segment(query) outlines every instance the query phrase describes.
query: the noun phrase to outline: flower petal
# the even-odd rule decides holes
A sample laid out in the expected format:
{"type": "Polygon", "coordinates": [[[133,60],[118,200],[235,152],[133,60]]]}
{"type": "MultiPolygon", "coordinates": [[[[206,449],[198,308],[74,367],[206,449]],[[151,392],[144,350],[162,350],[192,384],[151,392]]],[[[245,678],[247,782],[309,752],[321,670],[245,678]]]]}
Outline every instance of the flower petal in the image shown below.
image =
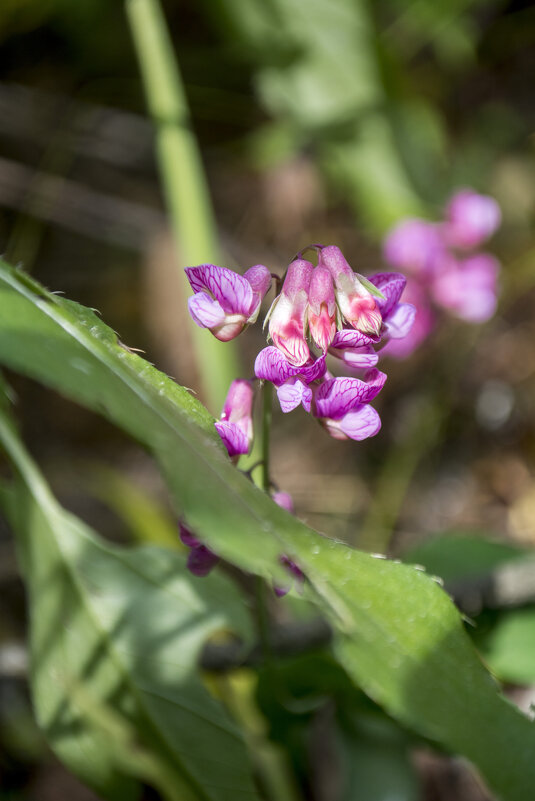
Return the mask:
{"type": "Polygon", "coordinates": [[[207,547],[203,545],[192,548],[188,558],[187,565],[190,572],[199,577],[204,577],[210,572],[219,561],[219,557],[215,554],[207,547]]]}
{"type": "Polygon", "coordinates": [[[376,369],[372,369],[366,374],[365,381],[357,378],[343,377],[331,379],[321,384],[316,393],[316,416],[325,418],[340,419],[358,405],[369,402],[379,393],[385,382],[387,375],[376,369]]]}
{"type": "Polygon", "coordinates": [[[308,386],[295,377],[276,389],[282,412],[287,413],[295,409],[301,404],[307,412],[311,411],[312,391],[308,386]]]}
{"type": "Polygon", "coordinates": [[[406,284],[406,279],[401,273],[380,273],[369,277],[369,280],[381,291],[385,298],[384,300],[378,298],[376,301],[384,320],[389,315],[399,300],[406,284]]]}
{"type": "Polygon", "coordinates": [[[377,342],[379,338],[378,337],[370,336],[354,329],[344,329],[337,332],[331,346],[333,348],[344,348],[349,347],[354,348],[377,342]]]}
{"type": "Polygon", "coordinates": [[[389,337],[396,339],[404,338],[410,331],[414,323],[416,315],[416,308],[413,304],[407,303],[399,303],[396,308],[385,323],[389,337]]]}
{"type": "Polygon", "coordinates": [[[237,455],[247,454],[249,449],[249,439],[247,435],[238,424],[225,421],[216,421],[214,424],[226,448],[228,453],[231,458],[237,455]]]}
{"type": "Polygon", "coordinates": [[[284,383],[287,379],[293,375],[294,366],[290,364],[279,349],[273,346],[268,346],[261,351],[257,356],[254,367],[254,371],[257,378],[270,381],[278,386],[284,383]]]}
{"type": "Polygon", "coordinates": [[[253,302],[253,289],[250,283],[244,277],[229,269],[207,264],[189,268],[185,270],[192,288],[196,292],[208,291],[216,299],[227,314],[242,314],[247,319],[250,315],[253,302]]]}
{"type": "Polygon", "coordinates": [[[219,302],[211,298],[204,292],[199,292],[188,299],[188,308],[191,316],[196,324],[201,327],[211,329],[221,325],[225,320],[226,315],[219,302]]]}
{"type": "Polygon", "coordinates": [[[367,404],[355,408],[343,417],[339,422],[340,428],[349,438],[359,441],[377,434],[381,427],[381,423],[380,416],[374,408],[367,404]]]}

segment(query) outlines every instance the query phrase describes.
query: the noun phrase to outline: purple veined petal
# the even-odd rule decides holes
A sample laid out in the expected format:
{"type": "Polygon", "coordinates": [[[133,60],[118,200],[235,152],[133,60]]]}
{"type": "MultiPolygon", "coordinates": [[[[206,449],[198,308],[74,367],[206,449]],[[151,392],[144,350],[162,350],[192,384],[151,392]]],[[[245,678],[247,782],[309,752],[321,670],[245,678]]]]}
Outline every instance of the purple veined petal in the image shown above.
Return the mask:
{"type": "Polygon", "coordinates": [[[181,542],[186,546],[190,548],[198,547],[202,543],[181,520],[179,523],[179,534],[181,542]]]}
{"type": "Polygon", "coordinates": [[[326,371],[326,357],[323,353],[321,356],[299,368],[295,368],[295,373],[304,379],[307,384],[309,384],[323,377],[326,371]]]}
{"type": "Polygon", "coordinates": [[[377,434],[381,427],[381,423],[380,416],[374,408],[367,404],[365,404],[354,409],[343,417],[339,422],[340,429],[346,436],[354,440],[360,441],[377,434]]]}
{"type": "Polygon", "coordinates": [[[232,423],[224,421],[216,421],[214,424],[218,433],[221,438],[230,457],[247,454],[249,450],[249,439],[247,435],[237,423],[232,423]]]}
{"type": "Polygon", "coordinates": [[[374,343],[379,342],[379,337],[370,336],[354,329],[344,329],[337,332],[333,341],[330,347],[339,349],[348,347],[355,348],[374,343]]]}
{"type": "Polygon", "coordinates": [[[250,284],[253,291],[253,308],[250,309],[250,314],[258,310],[261,302],[271,286],[272,278],[270,271],[263,265],[255,265],[247,270],[243,276],[250,284]]]}
{"type": "Polygon", "coordinates": [[[229,269],[207,264],[189,268],[185,271],[192,287],[196,293],[208,290],[221,305],[226,314],[242,314],[247,320],[254,302],[253,291],[251,284],[244,277],[229,269]]]}
{"type": "Polygon", "coordinates": [[[277,395],[283,413],[289,413],[302,404],[306,411],[310,413],[312,397],[312,390],[298,378],[292,378],[276,389],[277,395]]]}
{"type": "Polygon", "coordinates": [[[196,324],[201,327],[212,329],[223,324],[226,317],[225,313],[218,301],[211,298],[206,293],[201,291],[188,299],[188,308],[191,316],[196,324]]]}
{"type": "Polygon", "coordinates": [[[279,386],[294,374],[294,366],[290,364],[279,349],[274,346],[268,346],[259,353],[255,361],[254,372],[258,379],[271,381],[275,386],[279,386]]]}
{"type": "Polygon", "coordinates": [[[372,369],[366,374],[365,381],[357,378],[343,377],[331,379],[321,384],[316,393],[316,416],[329,419],[338,420],[347,414],[356,406],[370,401],[379,393],[385,382],[387,375],[376,369],[372,369]]]}
{"type": "Polygon", "coordinates": [[[207,547],[203,545],[192,548],[187,561],[187,567],[193,575],[200,577],[204,577],[211,571],[219,561],[219,557],[207,547]]]}
{"type": "Polygon", "coordinates": [[[377,298],[376,301],[383,318],[383,320],[388,317],[390,313],[398,302],[406,285],[406,277],[398,273],[394,273],[380,273],[369,277],[370,282],[374,284],[385,296],[384,300],[377,298]]]}
{"type": "Polygon", "coordinates": [[[410,331],[415,321],[416,313],[416,308],[413,304],[407,303],[399,303],[394,311],[390,315],[385,324],[388,336],[393,339],[400,339],[406,337],[410,331]]]}
{"type": "Polygon", "coordinates": [[[294,507],[293,500],[290,494],[283,491],[277,491],[272,494],[272,498],[275,503],[282,508],[289,512],[293,514],[294,512],[294,507]]]}

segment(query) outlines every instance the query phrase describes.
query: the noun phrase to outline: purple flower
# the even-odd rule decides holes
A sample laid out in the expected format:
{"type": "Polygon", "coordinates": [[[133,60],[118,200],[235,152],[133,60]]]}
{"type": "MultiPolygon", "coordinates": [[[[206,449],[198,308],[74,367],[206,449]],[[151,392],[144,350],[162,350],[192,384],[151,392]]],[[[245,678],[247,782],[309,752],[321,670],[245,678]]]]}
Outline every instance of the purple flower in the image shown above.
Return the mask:
{"type": "Polygon", "coordinates": [[[461,261],[451,258],[440,274],[435,277],[432,286],[432,292],[435,302],[449,310],[462,319],[474,323],[481,323],[486,321],[494,314],[497,303],[497,280],[499,269],[499,262],[489,254],[481,253],[461,261]]]}
{"type": "Polygon", "coordinates": [[[242,379],[238,379],[232,382],[225,401],[220,420],[214,424],[231,458],[248,453],[252,442],[253,432],[252,410],[253,394],[252,382],[242,379]]]}
{"type": "Polygon", "coordinates": [[[313,266],[309,261],[302,259],[297,259],[289,265],[281,293],[276,298],[268,315],[269,319],[269,334],[274,344],[291,364],[295,366],[302,366],[311,358],[305,335],[308,306],[308,293],[313,270],[313,266]]]}
{"type": "Polygon", "coordinates": [[[381,391],[386,379],[386,375],[375,368],[365,374],[364,380],[346,377],[327,379],[316,388],[314,397],[315,403],[314,414],[334,438],[343,440],[350,438],[356,440],[361,440],[374,435],[380,430],[381,422],[378,414],[368,403],[381,391]]]}
{"type": "Polygon", "coordinates": [[[206,546],[202,543],[181,520],[179,524],[179,532],[181,541],[190,549],[187,562],[187,567],[195,576],[202,577],[207,575],[219,561],[219,557],[206,546]]]}
{"type": "Polygon", "coordinates": [[[478,194],[470,189],[462,189],[451,198],[446,211],[445,237],[451,246],[461,249],[471,249],[479,246],[491,236],[499,227],[501,220],[501,212],[498,203],[491,197],[478,194]]]}
{"type": "Polygon", "coordinates": [[[341,315],[352,327],[365,334],[378,335],[381,327],[381,316],[374,297],[373,286],[364,278],[353,271],[339,248],[335,246],[326,246],[319,249],[318,267],[324,267],[329,271],[334,281],[336,299],[341,315]]]}
{"type": "Polygon", "coordinates": [[[289,512],[293,514],[294,512],[294,507],[293,500],[290,494],[282,491],[277,491],[272,494],[272,498],[275,503],[282,508],[289,512]]]}
{"type": "Polygon", "coordinates": [[[207,264],[185,269],[186,273],[195,295],[187,301],[191,316],[200,327],[208,328],[216,338],[222,341],[228,341],[239,335],[246,325],[255,321],[258,315],[262,300],[269,288],[271,281],[271,274],[265,266],[259,265],[252,267],[242,276],[229,269],[207,264]]]}
{"type": "Polygon", "coordinates": [[[414,323],[416,312],[415,306],[410,303],[401,303],[400,299],[407,282],[405,277],[398,273],[380,273],[370,277],[370,281],[383,293],[384,299],[378,299],[377,304],[381,313],[386,335],[393,339],[402,339],[408,335],[414,323]]]}
{"type": "Polygon", "coordinates": [[[296,366],[288,361],[278,347],[270,346],[261,351],[258,355],[255,362],[255,374],[259,379],[271,381],[275,386],[282,411],[288,413],[302,404],[307,412],[311,411],[312,391],[308,385],[322,377],[325,373],[325,355],[314,360],[310,357],[308,362],[300,366],[296,366]]]}
{"type": "Polygon", "coordinates": [[[383,252],[385,260],[392,266],[415,274],[424,277],[432,273],[438,259],[444,251],[445,247],[442,230],[439,225],[415,218],[404,220],[391,230],[384,241],[383,252]]]}

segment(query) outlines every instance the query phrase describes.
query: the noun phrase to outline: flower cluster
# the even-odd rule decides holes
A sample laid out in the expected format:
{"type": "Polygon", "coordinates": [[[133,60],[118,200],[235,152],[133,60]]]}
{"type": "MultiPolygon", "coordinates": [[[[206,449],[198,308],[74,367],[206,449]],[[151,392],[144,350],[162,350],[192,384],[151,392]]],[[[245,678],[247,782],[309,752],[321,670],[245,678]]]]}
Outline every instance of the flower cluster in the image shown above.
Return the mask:
{"type": "MultiPolygon", "coordinates": [[[[415,307],[400,300],[406,279],[398,273],[381,273],[367,279],[353,271],[338,247],[315,245],[308,248],[317,252],[317,265],[299,255],[288,267],[280,290],[265,319],[272,343],[257,354],[254,371],[257,379],[271,382],[275,387],[282,411],[287,413],[301,406],[318,420],[330,435],[338,439],[362,440],[377,433],[381,425],[379,415],[370,404],[383,387],[387,376],[376,367],[379,357],[376,348],[381,341],[401,339],[409,333],[415,317],[415,307]],[[326,369],[328,355],[352,374],[348,376],[334,376],[326,369]]],[[[195,295],[189,301],[190,314],[198,325],[207,329],[222,342],[233,339],[258,318],[261,303],[271,286],[273,276],[264,265],[256,265],[242,274],[208,264],[185,269],[195,295]]],[[[250,451],[253,434],[252,408],[254,391],[252,381],[239,379],[231,384],[220,419],[214,424],[231,458],[235,461],[250,451]]],[[[196,576],[206,575],[219,559],[182,523],[179,536],[189,549],[188,567],[196,576]]],[[[300,568],[284,553],[279,560],[299,587],[305,580],[300,568]]],[[[288,511],[294,511],[291,499],[286,493],[274,492],[273,500],[288,511]]],[[[284,595],[290,587],[274,587],[277,595],[284,595]]]]}
{"type": "Polygon", "coordinates": [[[416,319],[408,336],[402,340],[392,340],[386,349],[389,354],[401,358],[410,354],[429,334],[435,325],[435,313],[438,307],[468,322],[481,323],[490,318],[496,309],[499,264],[493,256],[476,250],[498,229],[501,219],[500,208],[493,198],[478,194],[468,188],[454,194],[447,206],[443,222],[434,223],[421,219],[407,219],[394,228],[384,242],[384,256],[388,264],[409,274],[405,296],[417,309],[416,319]]]}
{"type": "MultiPolygon", "coordinates": [[[[381,425],[379,415],[369,404],[380,391],[387,376],[377,369],[378,354],[375,349],[381,340],[400,339],[407,335],[414,321],[415,311],[413,305],[400,301],[406,279],[398,273],[382,273],[367,279],[353,271],[338,247],[315,245],[310,248],[317,252],[317,266],[300,255],[288,266],[281,289],[266,317],[271,345],[262,350],[255,359],[256,378],[274,383],[282,411],[287,413],[300,406],[315,417],[334,438],[361,440],[376,434],[381,425]],[[335,377],[327,370],[326,355],[331,355],[353,374],[349,377],[335,377]]],[[[261,302],[271,284],[272,276],[264,265],[253,266],[242,276],[228,269],[208,264],[185,270],[195,295],[189,301],[190,313],[197,324],[207,328],[218,338],[226,341],[235,337],[250,323],[257,319],[261,302]]],[[[233,448],[246,441],[246,422],[233,422],[231,409],[238,402],[226,400],[229,405],[217,427],[228,448],[229,427],[232,423],[233,448]]],[[[233,449],[232,455],[246,451],[233,449]]]]}

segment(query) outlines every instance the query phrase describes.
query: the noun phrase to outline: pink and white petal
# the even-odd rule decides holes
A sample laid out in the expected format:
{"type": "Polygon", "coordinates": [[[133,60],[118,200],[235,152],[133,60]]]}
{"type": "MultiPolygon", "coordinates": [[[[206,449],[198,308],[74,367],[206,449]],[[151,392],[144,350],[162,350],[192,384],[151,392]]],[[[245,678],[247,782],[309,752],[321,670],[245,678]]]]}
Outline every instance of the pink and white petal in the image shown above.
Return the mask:
{"type": "Polygon", "coordinates": [[[290,379],[288,382],[277,388],[277,396],[283,413],[288,413],[292,411],[302,404],[306,411],[310,413],[312,397],[312,391],[308,386],[298,379],[290,379]]]}
{"type": "Polygon", "coordinates": [[[376,301],[383,318],[387,317],[399,300],[406,285],[406,277],[399,273],[392,272],[388,273],[380,273],[369,277],[369,279],[385,296],[384,300],[377,298],[376,301]]]}
{"type": "Polygon", "coordinates": [[[229,269],[208,264],[186,269],[186,273],[194,291],[208,290],[221,305],[224,311],[231,314],[241,314],[248,318],[254,301],[253,290],[250,283],[244,277],[229,269]]]}
{"type": "Polygon", "coordinates": [[[248,454],[249,449],[249,439],[247,435],[238,424],[225,421],[216,421],[214,425],[226,448],[228,453],[231,458],[238,455],[248,454]]]}
{"type": "Polygon", "coordinates": [[[416,307],[409,303],[400,303],[385,323],[388,335],[391,339],[400,339],[405,337],[410,331],[414,323],[416,315],[416,307]]]}
{"type": "Polygon", "coordinates": [[[216,327],[222,325],[225,320],[226,315],[220,304],[217,300],[212,300],[206,293],[201,291],[188,299],[188,308],[191,316],[198,326],[211,329],[216,327]]]}
{"type": "Polygon", "coordinates": [[[381,427],[381,421],[379,415],[373,407],[366,404],[358,407],[344,416],[339,422],[340,429],[348,437],[354,440],[360,441],[377,434],[381,427]]]}

